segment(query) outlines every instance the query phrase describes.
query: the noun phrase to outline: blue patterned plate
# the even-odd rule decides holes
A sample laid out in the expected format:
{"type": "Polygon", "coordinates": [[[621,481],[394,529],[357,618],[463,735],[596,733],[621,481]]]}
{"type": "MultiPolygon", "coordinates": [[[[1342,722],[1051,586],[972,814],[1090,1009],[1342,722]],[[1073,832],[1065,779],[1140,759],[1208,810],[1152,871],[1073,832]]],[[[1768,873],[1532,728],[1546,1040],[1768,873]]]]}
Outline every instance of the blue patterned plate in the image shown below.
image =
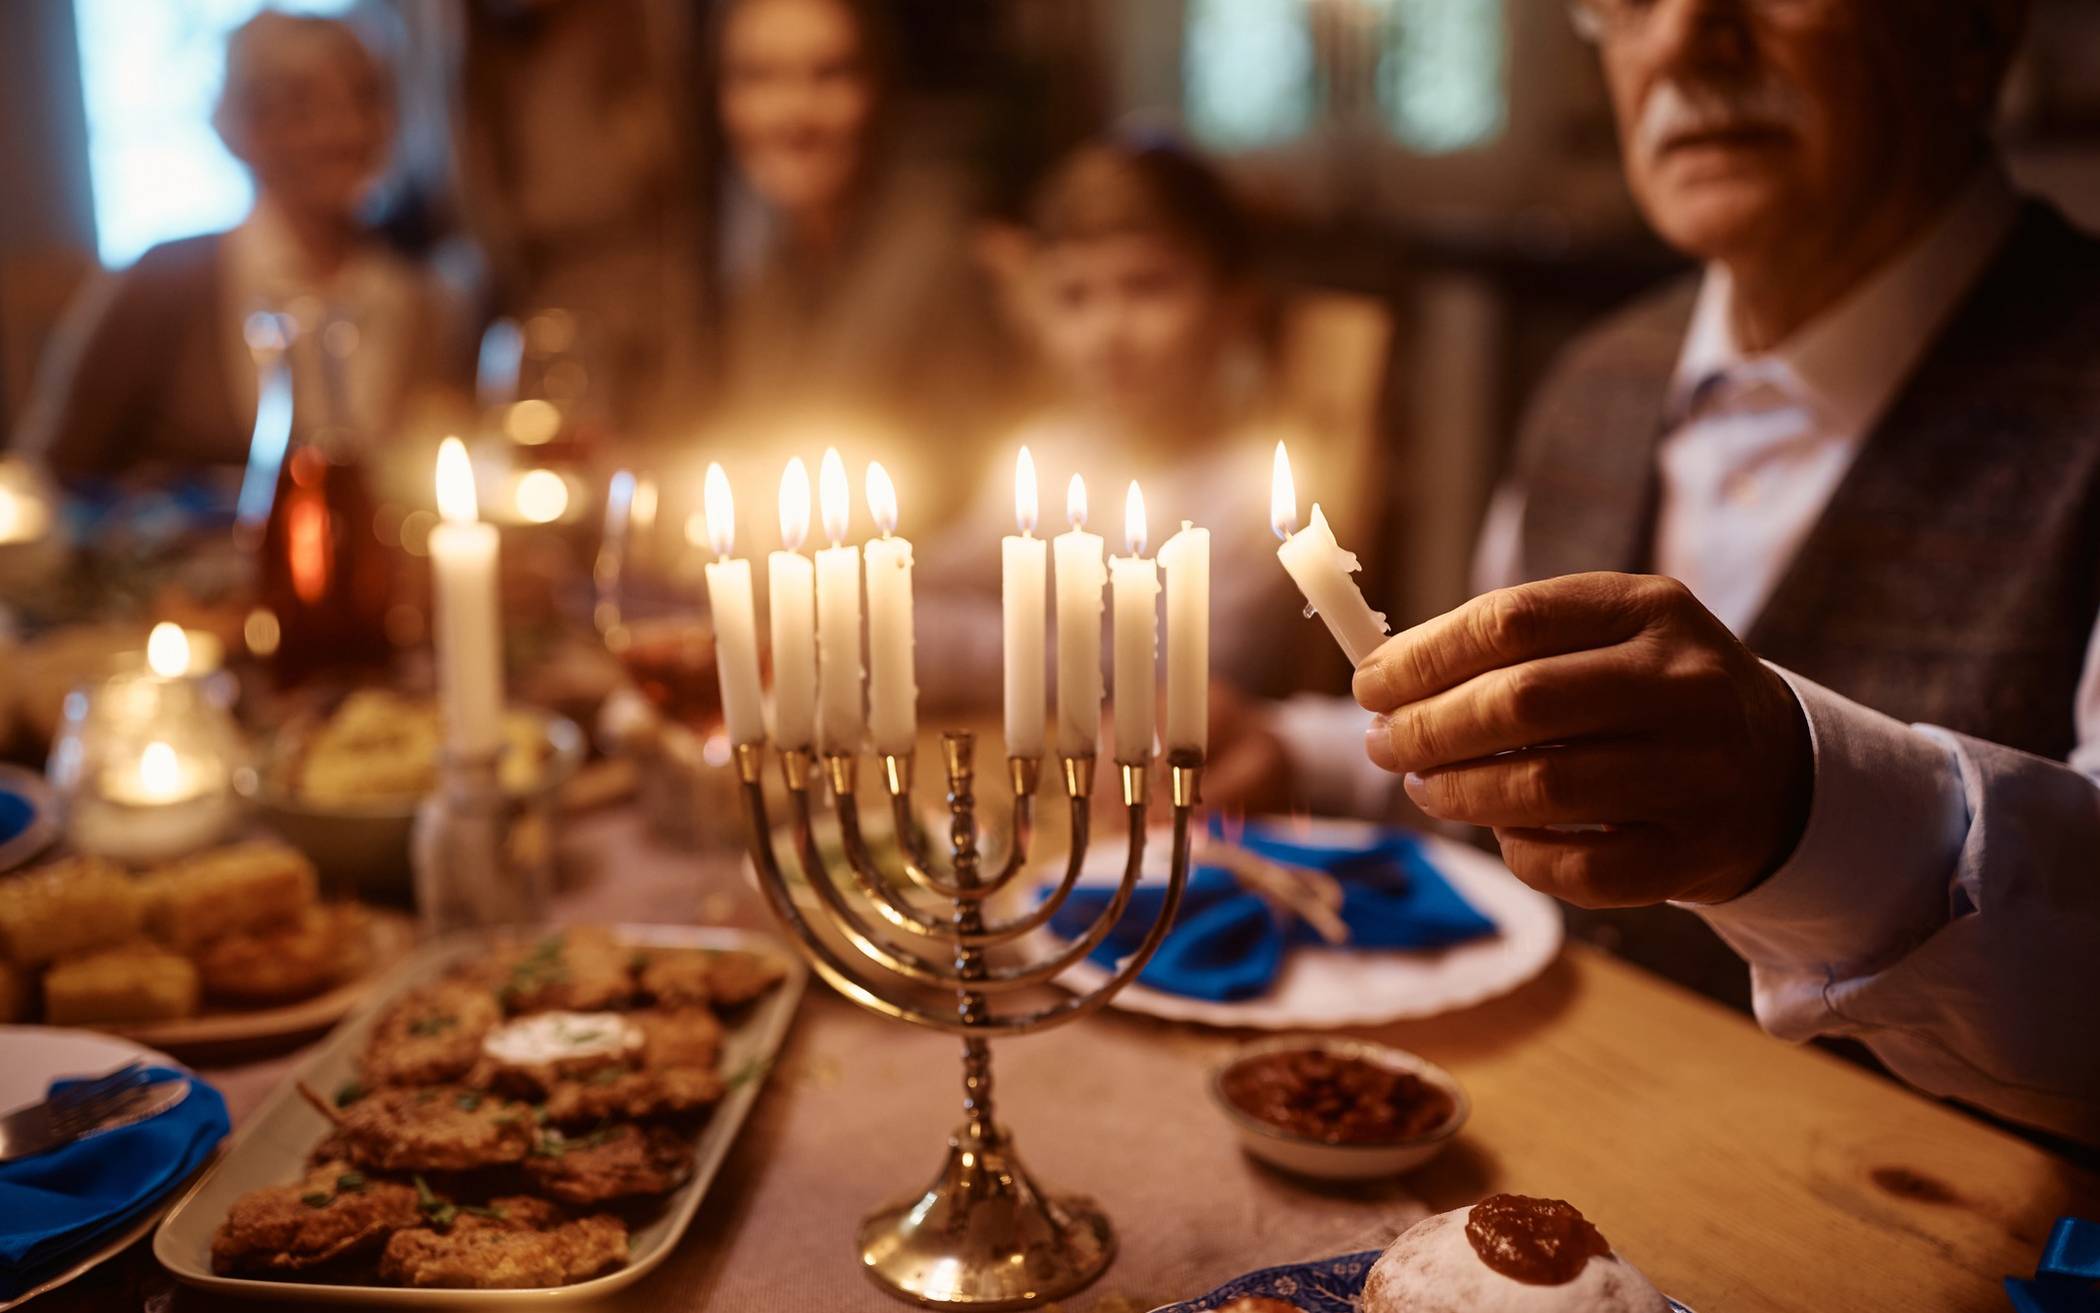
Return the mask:
{"type": "MultiPolygon", "coordinates": [[[[1196,1299],[1162,1307],[1152,1313],[1206,1313],[1242,1297],[1267,1297],[1293,1303],[1304,1313],[1356,1313],[1356,1302],[1371,1268],[1382,1251],[1372,1250],[1328,1259],[1268,1268],[1240,1276],[1196,1299]]],[[[1692,1313],[1686,1307],[1671,1299],[1673,1313],[1692,1313]]]]}

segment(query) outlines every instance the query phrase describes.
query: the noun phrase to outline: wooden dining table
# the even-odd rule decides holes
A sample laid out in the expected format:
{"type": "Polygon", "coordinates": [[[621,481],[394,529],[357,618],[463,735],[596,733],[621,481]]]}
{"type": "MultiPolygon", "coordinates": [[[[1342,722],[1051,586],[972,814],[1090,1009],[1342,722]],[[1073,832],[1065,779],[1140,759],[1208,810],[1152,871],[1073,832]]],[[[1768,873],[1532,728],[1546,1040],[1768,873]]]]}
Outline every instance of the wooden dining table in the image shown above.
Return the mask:
{"type": "MultiPolygon", "coordinates": [[[[1568,1198],[1596,1222],[1617,1250],[1696,1312],[2005,1310],[2002,1278],[2031,1271],[2053,1219],[2070,1211],[2100,1216],[2100,1180],[2016,1137],[1828,1052],[1770,1039],[1748,1018],[1589,947],[1571,943],[1544,973],[1506,996],[1448,1015],[1351,1032],[1421,1053],[1454,1073],[1472,1097],[1472,1120],[1439,1158],[1405,1178],[1341,1187],[1289,1177],[1248,1159],[1210,1098],[1209,1074],[1249,1037],[1109,1011],[1062,1029],[993,1045],[1000,1114],[1041,1184],[1094,1197],[1115,1221],[1119,1254],[1099,1282],[1057,1306],[1072,1313],[1136,1313],[1196,1295],[1246,1270],[1379,1247],[1418,1218],[1502,1191],[1568,1198]]],[[[874,1018],[813,981],[787,1045],[696,1221],[665,1264],[604,1306],[656,1313],[898,1309],[861,1274],[852,1235],[861,1215],[931,1179],[961,1105],[955,1041],[874,1018]]],[[[565,823],[560,920],[771,924],[737,854],[665,844],[628,805],[565,823]]],[[[177,1286],[141,1244],[32,1306],[45,1313],[251,1308],[177,1286]]],[[[298,1053],[202,1066],[240,1120],[297,1065],[298,1053]]]]}

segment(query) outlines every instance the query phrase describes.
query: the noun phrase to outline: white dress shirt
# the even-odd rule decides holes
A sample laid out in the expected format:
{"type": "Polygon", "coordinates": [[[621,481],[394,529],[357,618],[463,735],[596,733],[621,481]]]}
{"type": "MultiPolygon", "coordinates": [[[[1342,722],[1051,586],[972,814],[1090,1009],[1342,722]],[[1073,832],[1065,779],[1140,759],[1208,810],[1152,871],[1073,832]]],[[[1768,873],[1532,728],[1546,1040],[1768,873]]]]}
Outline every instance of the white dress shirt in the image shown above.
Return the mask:
{"type": "MultiPolygon", "coordinates": [[[[1806,714],[1816,776],[1807,829],[1790,860],[1757,888],[1726,904],[1693,908],[1750,963],[1757,1019],[1781,1038],[1850,1035],[1917,1087],[2100,1143],[2100,768],[2100,628],[2094,632],[2075,704],[2078,747],[2064,765],[1926,725],[1908,726],[1782,669],[1806,714]]],[[[1879,418],[2012,227],[2019,202],[2001,172],[1982,172],[1930,230],[1838,304],[1769,353],[1744,353],[1730,330],[1732,287],[1724,269],[1708,269],[1673,383],[1658,465],[1657,571],[1681,579],[1733,632],[1745,634],[1879,418]]],[[[1279,726],[1299,763],[1333,763],[1345,734],[1361,740],[1365,718],[1340,699],[1287,707],[1279,726]]],[[[1483,591],[1518,579],[1521,489],[1499,491],[1482,532],[1475,582],[1483,591]]],[[[1327,800],[1358,808],[1392,799],[1391,777],[1379,777],[1366,768],[1311,774],[1327,800]]]]}

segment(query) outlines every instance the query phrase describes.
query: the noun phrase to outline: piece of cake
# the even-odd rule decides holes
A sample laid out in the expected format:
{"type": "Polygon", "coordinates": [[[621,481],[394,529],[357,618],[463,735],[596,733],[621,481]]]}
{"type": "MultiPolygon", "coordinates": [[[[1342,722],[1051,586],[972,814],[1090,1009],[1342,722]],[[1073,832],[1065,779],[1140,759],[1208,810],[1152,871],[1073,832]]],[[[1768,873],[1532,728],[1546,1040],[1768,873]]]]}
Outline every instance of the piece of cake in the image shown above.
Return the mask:
{"type": "Polygon", "coordinates": [[[0,881],[0,956],[20,967],[32,967],[134,938],[141,928],[143,904],[139,885],[119,867],[102,859],[81,857],[60,861],[22,876],[0,881]]]}
{"type": "Polygon", "coordinates": [[[174,948],[189,951],[227,934],[296,921],[317,902],[318,881],[313,865],[298,851],[272,841],[254,841],[221,848],[153,870],[139,881],[147,906],[147,925],[154,936],[174,948]]]}
{"type": "Polygon", "coordinates": [[[1381,1256],[1368,1276],[1359,1307],[1362,1313],[1669,1313],[1669,1303],[1644,1275],[1615,1253],[1597,1228],[1565,1201],[1501,1194],[1471,1206],[1428,1217],[1401,1234],[1381,1256]]]}
{"type": "Polygon", "coordinates": [[[60,961],[51,966],[44,979],[45,1017],[53,1025],[90,1025],[179,1019],[196,1013],[201,992],[197,968],[185,957],[148,941],[139,940],[60,961]]]}

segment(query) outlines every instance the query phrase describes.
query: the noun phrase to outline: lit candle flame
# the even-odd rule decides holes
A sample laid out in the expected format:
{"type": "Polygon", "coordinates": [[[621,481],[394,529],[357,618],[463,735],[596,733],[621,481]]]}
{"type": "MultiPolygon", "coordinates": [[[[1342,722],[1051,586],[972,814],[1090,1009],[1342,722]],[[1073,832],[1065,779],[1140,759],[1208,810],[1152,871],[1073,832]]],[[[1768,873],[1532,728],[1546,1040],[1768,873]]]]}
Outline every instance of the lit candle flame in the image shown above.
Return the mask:
{"type": "Polygon", "coordinates": [[[889,538],[895,530],[898,519],[897,497],[893,483],[883,466],[878,462],[871,462],[868,468],[866,483],[866,496],[871,514],[882,537],[889,538]]]}
{"type": "Polygon", "coordinates": [[[631,505],[631,529],[638,535],[645,535],[653,528],[658,508],[658,492],[657,485],[653,478],[645,477],[636,482],[631,505]]]}
{"type": "Polygon", "coordinates": [[[1087,493],[1081,476],[1075,473],[1068,486],[1067,511],[1068,522],[1073,530],[1084,528],[1088,513],[1087,493]]]}
{"type": "Polygon", "coordinates": [[[785,551],[797,552],[807,536],[811,512],[811,491],[805,463],[797,456],[790,459],[783,472],[779,493],[779,509],[781,540],[785,551]]]}
{"type": "Polygon", "coordinates": [[[153,674],[164,679],[178,678],[187,673],[190,662],[190,646],[185,631],[178,625],[171,622],[161,622],[151,629],[147,645],[147,664],[153,674]]]}
{"type": "Polygon", "coordinates": [[[703,499],[709,542],[718,559],[728,559],[734,544],[734,511],[732,491],[725,472],[719,463],[711,462],[705,473],[703,499]]]}
{"type": "Polygon", "coordinates": [[[819,480],[819,497],[821,517],[828,537],[833,547],[841,545],[846,535],[848,526],[850,495],[842,460],[835,448],[828,447],[820,463],[819,480]]]}
{"type": "Polygon", "coordinates": [[[1299,526],[1296,492],[1284,442],[1278,441],[1275,451],[1272,480],[1271,519],[1272,529],[1280,539],[1288,540],[1299,526]]]}
{"type": "Polygon", "coordinates": [[[441,516],[449,523],[469,523],[477,520],[478,512],[473,470],[464,445],[456,436],[448,436],[442,442],[437,455],[435,484],[437,501],[441,516]]]}
{"type": "Polygon", "coordinates": [[[181,778],[180,763],[172,746],[165,741],[154,740],[144,748],[139,764],[140,794],[148,799],[172,799],[181,793],[181,778]]]}
{"type": "Polygon", "coordinates": [[[1015,509],[1017,525],[1023,537],[1032,537],[1038,520],[1039,500],[1035,467],[1030,450],[1024,445],[1020,449],[1017,459],[1015,474],[1015,509]]]}
{"type": "Polygon", "coordinates": [[[1144,554],[1148,539],[1146,511],[1139,484],[1134,480],[1130,483],[1126,497],[1125,518],[1125,533],[1129,556],[1133,558],[1140,557],[1144,554]]]}

